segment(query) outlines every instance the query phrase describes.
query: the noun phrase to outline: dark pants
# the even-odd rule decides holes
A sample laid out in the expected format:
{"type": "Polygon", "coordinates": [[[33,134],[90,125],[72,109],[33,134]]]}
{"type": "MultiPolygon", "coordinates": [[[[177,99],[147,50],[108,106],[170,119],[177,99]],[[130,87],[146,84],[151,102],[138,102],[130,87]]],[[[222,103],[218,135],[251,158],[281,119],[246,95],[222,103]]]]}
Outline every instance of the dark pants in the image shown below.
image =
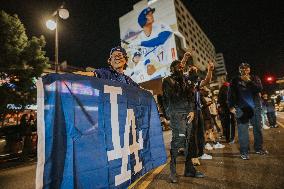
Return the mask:
{"type": "Polygon", "coordinates": [[[194,119],[192,123],[193,127],[192,131],[193,135],[191,137],[190,144],[192,144],[188,147],[192,148],[188,151],[192,151],[193,157],[194,158],[196,158],[202,156],[204,153],[205,138],[204,137],[204,121],[203,116],[201,110],[197,110],[196,112],[195,110],[195,115],[194,119]]]}
{"type": "MultiPolygon", "coordinates": [[[[239,118],[243,116],[243,111],[239,108],[236,109],[236,110],[238,129],[238,135],[240,147],[240,150],[241,154],[247,154],[249,149],[249,121],[245,122],[241,121],[239,118]]],[[[250,121],[253,126],[254,142],[254,147],[255,151],[262,150],[263,144],[263,140],[261,122],[261,108],[259,107],[255,107],[253,111],[254,114],[250,121]]]]}
{"type": "Polygon", "coordinates": [[[24,160],[28,160],[30,153],[31,155],[32,147],[32,140],[31,135],[25,135],[27,136],[23,137],[24,145],[23,143],[22,155],[22,159],[24,160]]]}
{"type": "Polygon", "coordinates": [[[217,132],[221,132],[221,130],[218,125],[216,120],[217,116],[218,115],[213,115],[211,114],[213,125],[215,125],[217,132]]]}
{"type": "MultiPolygon", "coordinates": [[[[170,126],[172,130],[171,150],[172,155],[175,157],[179,156],[178,155],[178,150],[179,148],[183,148],[185,147],[186,137],[187,118],[188,113],[184,113],[183,112],[179,113],[171,113],[170,116],[170,126]]],[[[185,150],[187,150],[186,148],[185,150]]]]}
{"type": "Polygon", "coordinates": [[[267,116],[270,127],[275,127],[276,123],[276,116],[275,112],[267,112],[267,116]]]}
{"type": "Polygon", "coordinates": [[[236,122],[236,118],[234,114],[230,112],[225,112],[220,115],[222,127],[223,129],[223,134],[225,137],[227,142],[233,141],[235,137],[235,130],[236,122]]]}
{"type": "Polygon", "coordinates": [[[189,124],[187,122],[187,117],[188,113],[182,112],[174,112],[170,114],[171,127],[172,131],[171,152],[170,150],[171,155],[171,159],[170,168],[172,174],[176,174],[176,159],[178,155],[178,149],[184,146],[185,150],[186,159],[185,166],[185,171],[190,173],[195,174],[196,171],[192,163],[191,158],[195,158],[203,154],[204,141],[203,132],[203,127],[197,127],[202,124],[202,120],[199,119],[203,117],[202,116],[200,111],[195,113],[193,122],[189,124]]]}

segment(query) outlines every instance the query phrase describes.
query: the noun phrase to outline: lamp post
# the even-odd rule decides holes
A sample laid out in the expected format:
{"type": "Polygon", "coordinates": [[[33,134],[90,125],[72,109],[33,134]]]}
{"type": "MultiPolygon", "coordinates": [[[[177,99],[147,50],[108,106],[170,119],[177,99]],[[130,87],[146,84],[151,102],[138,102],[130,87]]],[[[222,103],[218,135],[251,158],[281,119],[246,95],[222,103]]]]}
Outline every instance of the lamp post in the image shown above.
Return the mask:
{"type": "Polygon", "coordinates": [[[55,21],[50,19],[46,21],[46,25],[48,29],[53,30],[55,29],[55,72],[58,73],[58,45],[58,23],[59,17],[63,19],[67,19],[69,17],[69,13],[68,10],[63,7],[63,5],[62,4],[52,15],[54,18],[55,16],[55,21]]]}

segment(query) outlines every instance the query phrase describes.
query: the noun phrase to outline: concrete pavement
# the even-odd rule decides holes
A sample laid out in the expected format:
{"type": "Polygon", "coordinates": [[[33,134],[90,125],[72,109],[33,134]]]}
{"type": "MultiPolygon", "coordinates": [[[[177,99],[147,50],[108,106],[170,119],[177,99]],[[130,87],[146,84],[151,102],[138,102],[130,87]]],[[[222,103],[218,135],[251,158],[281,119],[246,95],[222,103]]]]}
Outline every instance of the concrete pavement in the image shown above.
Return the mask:
{"type": "MultiPolygon", "coordinates": [[[[184,157],[178,157],[178,164],[179,184],[173,184],[168,182],[169,168],[169,163],[156,169],[151,172],[138,181],[132,188],[145,189],[143,188],[154,189],[188,188],[195,189],[227,189],[266,189],[264,188],[270,189],[283,188],[284,184],[284,112],[278,113],[278,114],[278,120],[282,125],[275,129],[263,130],[265,147],[269,152],[269,154],[265,156],[261,156],[254,154],[253,147],[253,143],[252,130],[250,130],[251,148],[250,160],[241,160],[239,156],[238,147],[238,142],[232,145],[224,144],[227,146],[223,149],[219,149],[208,152],[209,151],[205,151],[213,156],[213,160],[201,160],[201,165],[196,168],[205,173],[206,177],[202,179],[190,178],[183,177],[184,163],[184,157]]],[[[11,168],[0,170],[0,189],[29,189],[35,188],[35,174],[36,164],[31,162],[30,163],[11,168]]],[[[167,152],[169,155],[169,148],[170,144],[171,132],[169,131],[163,133],[167,152]]]]}
{"type": "MultiPolygon", "coordinates": [[[[184,157],[180,157],[178,160],[178,165],[179,184],[171,184],[168,179],[169,171],[169,163],[156,173],[150,173],[142,178],[133,188],[138,189],[145,189],[143,188],[154,189],[158,188],[167,189],[175,188],[208,189],[215,189],[260,189],[265,188],[270,189],[283,188],[284,184],[284,113],[282,112],[278,113],[279,121],[282,126],[267,130],[263,130],[265,148],[269,151],[269,155],[262,156],[255,154],[253,150],[253,140],[252,129],[250,129],[250,145],[251,151],[250,156],[250,160],[244,160],[240,159],[239,150],[239,146],[237,142],[233,145],[225,144],[227,146],[223,149],[218,149],[211,151],[204,151],[213,156],[213,160],[201,160],[201,165],[196,168],[206,174],[206,177],[202,179],[183,177],[184,165],[184,157]]],[[[166,142],[169,138],[165,138],[166,142]]],[[[166,149],[170,149],[168,145],[166,149]]],[[[165,134],[169,136],[166,132],[165,134]]]]}

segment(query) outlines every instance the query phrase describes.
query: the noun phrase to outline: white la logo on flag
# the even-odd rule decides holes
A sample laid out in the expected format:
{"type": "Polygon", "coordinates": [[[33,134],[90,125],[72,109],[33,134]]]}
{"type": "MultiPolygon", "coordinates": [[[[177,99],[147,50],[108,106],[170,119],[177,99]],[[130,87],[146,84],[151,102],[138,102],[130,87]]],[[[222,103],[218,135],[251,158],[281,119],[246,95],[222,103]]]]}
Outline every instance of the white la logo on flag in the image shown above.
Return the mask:
{"type": "Polygon", "coordinates": [[[119,130],[118,109],[117,96],[122,94],[122,89],[119,87],[110,86],[104,85],[104,93],[110,93],[111,113],[111,122],[112,138],[112,142],[114,149],[109,151],[107,151],[108,161],[111,161],[117,159],[122,158],[122,163],[121,170],[120,174],[115,176],[115,187],[131,179],[131,170],[127,170],[128,161],[128,157],[130,154],[134,154],[135,160],[134,172],[137,173],[142,169],[142,162],[139,161],[138,151],[143,149],[143,144],[142,131],[140,130],[138,134],[138,143],[135,136],[137,136],[136,129],[135,117],[133,109],[127,109],[127,113],[125,129],[124,136],[124,145],[122,148],[119,134],[119,130]],[[133,138],[133,144],[129,145],[130,128],[131,126],[131,131],[133,138]]]}

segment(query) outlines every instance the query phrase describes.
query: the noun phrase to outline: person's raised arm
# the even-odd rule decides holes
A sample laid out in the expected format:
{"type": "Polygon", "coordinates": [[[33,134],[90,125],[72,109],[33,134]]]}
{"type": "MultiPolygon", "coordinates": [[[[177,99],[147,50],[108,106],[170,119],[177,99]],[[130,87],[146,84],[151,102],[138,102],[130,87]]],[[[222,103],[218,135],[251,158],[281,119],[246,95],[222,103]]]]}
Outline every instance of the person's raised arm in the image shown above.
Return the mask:
{"type": "Polygon", "coordinates": [[[209,61],[207,69],[207,74],[204,80],[201,81],[200,86],[201,87],[205,86],[209,84],[212,78],[212,74],[214,69],[214,63],[211,61],[209,61]]]}
{"type": "Polygon", "coordinates": [[[186,63],[188,60],[192,55],[192,51],[187,51],[184,55],[181,61],[182,64],[186,65],[186,63]]]}

